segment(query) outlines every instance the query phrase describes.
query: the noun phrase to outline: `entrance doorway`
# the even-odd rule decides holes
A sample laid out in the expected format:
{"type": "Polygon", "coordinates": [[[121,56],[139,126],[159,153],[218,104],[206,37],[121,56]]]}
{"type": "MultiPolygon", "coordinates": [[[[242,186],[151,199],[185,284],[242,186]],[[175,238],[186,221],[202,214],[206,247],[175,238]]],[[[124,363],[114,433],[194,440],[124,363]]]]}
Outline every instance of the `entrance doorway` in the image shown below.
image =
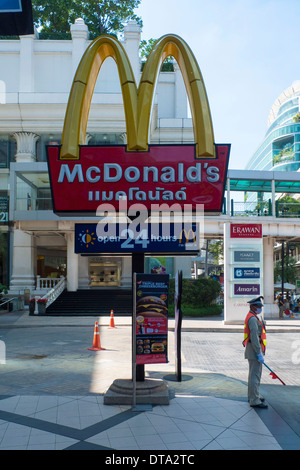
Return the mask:
{"type": "Polygon", "coordinates": [[[116,287],[120,286],[120,266],[117,262],[112,261],[108,262],[90,262],[89,268],[90,272],[90,287],[116,287]]]}

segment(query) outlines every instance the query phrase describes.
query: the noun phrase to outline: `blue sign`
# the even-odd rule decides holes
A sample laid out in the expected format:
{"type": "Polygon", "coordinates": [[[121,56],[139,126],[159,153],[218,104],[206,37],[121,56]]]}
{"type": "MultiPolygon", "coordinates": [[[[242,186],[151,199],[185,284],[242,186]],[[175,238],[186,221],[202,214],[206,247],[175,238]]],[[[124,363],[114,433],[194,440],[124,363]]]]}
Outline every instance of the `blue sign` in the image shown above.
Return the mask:
{"type": "Polygon", "coordinates": [[[234,268],[234,278],[237,279],[256,279],[260,278],[260,268],[243,268],[238,267],[234,268]]]}
{"type": "Polygon", "coordinates": [[[253,262],[260,262],[260,253],[259,251],[245,250],[241,250],[243,251],[237,250],[239,251],[234,251],[234,262],[248,262],[246,263],[253,262]]]}
{"type": "Polygon", "coordinates": [[[22,12],[22,5],[21,0],[0,0],[0,13],[13,13],[22,12]]]}
{"type": "Polygon", "coordinates": [[[107,232],[104,231],[104,227],[98,224],[75,224],[75,253],[81,254],[110,253],[130,253],[137,252],[160,253],[185,253],[194,252],[199,250],[199,234],[198,225],[184,224],[161,224],[153,225],[149,223],[139,232],[130,224],[120,226],[119,224],[106,224],[107,232]]]}

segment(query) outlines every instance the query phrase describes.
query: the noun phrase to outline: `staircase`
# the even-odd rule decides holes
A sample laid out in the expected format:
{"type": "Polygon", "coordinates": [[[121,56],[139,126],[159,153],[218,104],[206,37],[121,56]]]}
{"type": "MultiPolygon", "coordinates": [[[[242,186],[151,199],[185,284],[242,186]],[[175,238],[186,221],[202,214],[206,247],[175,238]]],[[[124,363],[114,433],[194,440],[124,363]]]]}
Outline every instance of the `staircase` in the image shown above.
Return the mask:
{"type": "Polygon", "coordinates": [[[49,316],[110,316],[111,310],[113,310],[115,316],[132,316],[132,291],[119,289],[91,290],[79,290],[76,292],[69,292],[65,290],[62,293],[47,309],[44,315],[49,316]]]}

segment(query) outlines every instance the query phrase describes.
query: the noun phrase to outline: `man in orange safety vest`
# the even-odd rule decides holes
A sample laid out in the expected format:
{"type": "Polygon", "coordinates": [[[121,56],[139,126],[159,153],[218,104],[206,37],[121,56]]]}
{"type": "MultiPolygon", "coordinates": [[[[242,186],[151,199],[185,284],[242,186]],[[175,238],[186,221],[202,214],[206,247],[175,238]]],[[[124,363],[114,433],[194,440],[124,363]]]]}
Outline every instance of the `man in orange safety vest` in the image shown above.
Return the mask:
{"type": "Polygon", "coordinates": [[[266,349],[266,331],[261,312],[263,305],[262,301],[263,297],[259,297],[249,301],[250,309],[246,317],[244,327],[244,339],[243,344],[246,348],[245,353],[245,358],[248,359],[249,368],[248,383],[248,400],[251,407],[264,408],[268,407],[264,399],[260,395],[259,391],[262,371],[262,365],[264,362],[264,356],[266,349]]]}

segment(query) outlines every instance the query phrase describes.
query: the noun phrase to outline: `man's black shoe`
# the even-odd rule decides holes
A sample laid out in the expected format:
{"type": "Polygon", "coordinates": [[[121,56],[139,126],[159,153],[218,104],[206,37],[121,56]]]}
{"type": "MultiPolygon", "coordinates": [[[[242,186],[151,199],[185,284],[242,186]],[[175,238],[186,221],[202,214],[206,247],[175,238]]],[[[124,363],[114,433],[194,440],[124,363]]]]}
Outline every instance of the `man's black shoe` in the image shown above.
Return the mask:
{"type": "Polygon", "coordinates": [[[253,405],[249,405],[252,407],[259,408],[268,408],[268,405],[262,402],[259,404],[253,405]]]}

